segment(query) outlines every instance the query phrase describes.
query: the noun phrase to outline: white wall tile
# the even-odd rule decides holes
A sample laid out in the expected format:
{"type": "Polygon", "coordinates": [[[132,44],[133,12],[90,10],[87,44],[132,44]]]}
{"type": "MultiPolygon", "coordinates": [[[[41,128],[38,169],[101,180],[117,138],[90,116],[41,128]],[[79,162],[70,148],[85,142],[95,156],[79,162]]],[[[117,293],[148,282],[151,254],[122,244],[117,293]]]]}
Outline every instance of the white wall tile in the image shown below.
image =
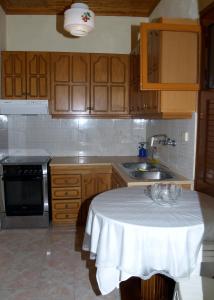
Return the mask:
{"type": "Polygon", "coordinates": [[[62,119],[53,119],[49,116],[8,116],[8,137],[9,149],[27,149],[35,152],[39,149],[46,151],[51,155],[89,155],[87,156],[99,155],[103,156],[108,155],[138,155],[138,143],[146,139],[146,121],[138,120],[115,120],[75,119],[62,119]]]}
{"type": "Polygon", "coordinates": [[[177,144],[175,147],[167,145],[168,146],[157,145],[159,155],[162,162],[176,171],[182,175],[192,179],[194,178],[195,151],[195,146],[196,138],[195,134],[196,120],[196,114],[193,114],[192,119],[188,120],[152,120],[148,122],[147,131],[147,139],[153,135],[158,134],[166,134],[170,139],[175,139],[177,144]],[[181,136],[182,132],[189,132],[189,141],[185,143],[182,142],[181,136]]]}

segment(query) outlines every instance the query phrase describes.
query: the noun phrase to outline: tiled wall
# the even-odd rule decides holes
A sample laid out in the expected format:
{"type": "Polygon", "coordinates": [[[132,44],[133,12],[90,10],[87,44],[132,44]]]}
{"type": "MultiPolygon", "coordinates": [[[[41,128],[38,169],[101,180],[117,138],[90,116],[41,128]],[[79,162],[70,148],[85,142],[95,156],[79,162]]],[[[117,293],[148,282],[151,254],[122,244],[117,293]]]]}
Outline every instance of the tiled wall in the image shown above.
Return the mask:
{"type": "MultiPolygon", "coordinates": [[[[0,155],[2,151],[3,152],[7,151],[8,147],[8,120],[7,116],[1,115],[0,116],[0,155]]],[[[0,156],[1,158],[1,154],[0,156]]]]}
{"type": "Polygon", "coordinates": [[[170,138],[175,139],[177,144],[175,147],[169,145],[165,146],[159,145],[157,146],[159,155],[162,162],[170,167],[182,175],[194,179],[195,142],[196,138],[195,132],[196,128],[196,114],[193,114],[193,118],[190,120],[152,120],[148,121],[147,128],[147,137],[157,134],[166,134],[170,138]],[[182,136],[184,132],[188,132],[189,138],[188,142],[183,142],[182,136]]]}
{"type": "Polygon", "coordinates": [[[9,149],[11,150],[15,149],[17,151],[22,149],[34,151],[35,152],[43,150],[47,151],[51,155],[59,156],[70,155],[89,155],[87,156],[99,155],[104,156],[119,155],[123,156],[128,155],[137,155],[138,151],[137,149],[139,141],[144,141],[146,137],[146,125],[147,121],[143,120],[111,120],[77,119],[53,119],[49,116],[8,116],[8,129],[9,149]]]}

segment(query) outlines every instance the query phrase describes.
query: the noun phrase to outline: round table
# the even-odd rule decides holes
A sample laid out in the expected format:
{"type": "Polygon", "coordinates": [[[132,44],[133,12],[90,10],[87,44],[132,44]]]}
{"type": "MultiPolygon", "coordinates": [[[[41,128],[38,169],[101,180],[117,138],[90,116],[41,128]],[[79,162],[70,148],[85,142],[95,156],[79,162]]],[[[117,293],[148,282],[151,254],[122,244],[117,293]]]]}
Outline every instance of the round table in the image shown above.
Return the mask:
{"type": "Polygon", "coordinates": [[[185,190],[175,206],[167,207],[156,204],[145,192],[145,188],[141,187],[130,187],[128,188],[121,188],[105,192],[95,197],[90,206],[87,221],[83,246],[84,250],[90,251],[92,258],[96,259],[97,275],[97,279],[100,290],[103,295],[107,294],[116,288],[119,288],[119,283],[133,276],[139,277],[142,279],[148,279],[155,274],[163,274],[176,280],[177,279],[189,276],[196,266],[197,259],[201,245],[204,229],[203,219],[200,207],[200,193],[185,190]]]}

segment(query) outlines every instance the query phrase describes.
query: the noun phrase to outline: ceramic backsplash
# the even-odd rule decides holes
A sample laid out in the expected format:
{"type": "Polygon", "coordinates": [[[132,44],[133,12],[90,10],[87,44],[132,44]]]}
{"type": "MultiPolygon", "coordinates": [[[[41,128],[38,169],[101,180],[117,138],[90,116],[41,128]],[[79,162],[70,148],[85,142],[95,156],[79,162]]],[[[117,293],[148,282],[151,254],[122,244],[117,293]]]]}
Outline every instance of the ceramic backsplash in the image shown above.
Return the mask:
{"type": "Polygon", "coordinates": [[[53,119],[49,116],[0,116],[0,152],[9,150],[9,154],[16,155],[44,155],[48,154],[52,156],[127,156],[138,156],[138,143],[147,139],[155,134],[165,134],[169,137],[176,140],[177,144],[176,147],[158,145],[158,152],[162,162],[182,175],[190,178],[194,178],[195,151],[195,142],[196,114],[194,114],[191,120],[138,120],[86,119],[53,119]],[[182,135],[187,131],[189,135],[189,142],[182,141],[182,135]]]}
{"type": "Polygon", "coordinates": [[[20,151],[21,149],[37,152],[42,150],[47,152],[51,155],[58,156],[72,155],[87,156],[110,156],[114,155],[118,156],[133,155],[138,155],[138,143],[145,140],[146,136],[146,125],[147,121],[143,120],[127,120],[75,119],[53,119],[49,116],[8,116],[8,142],[10,150],[20,151]]]}
{"type": "Polygon", "coordinates": [[[196,126],[196,114],[193,114],[193,118],[190,120],[152,120],[148,121],[147,126],[147,138],[153,135],[158,134],[166,134],[170,138],[176,140],[177,145],[174,147],[169,145],[165,146],[159,145],[157,146],[159,155],[162,162],[176,171],[182,175],[192,179],[194,178],[195,152],[195,148],[196,132],[195,134],[196,126]],[[185,132],[188,132],[189,138],[188,142],[184,142],[182,138],[185,132]]]}

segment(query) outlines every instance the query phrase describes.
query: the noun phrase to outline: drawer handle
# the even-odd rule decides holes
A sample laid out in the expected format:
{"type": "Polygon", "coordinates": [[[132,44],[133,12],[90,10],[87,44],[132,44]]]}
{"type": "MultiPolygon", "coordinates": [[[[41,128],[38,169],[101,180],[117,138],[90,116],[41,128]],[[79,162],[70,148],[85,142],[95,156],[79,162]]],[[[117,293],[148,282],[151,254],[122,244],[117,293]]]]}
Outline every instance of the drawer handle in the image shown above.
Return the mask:
{"type": "Polygon", "coordinates": [[[66,210],[68,207],[67,203],[65,206],[66,210]]]}
{"type": "Polygon", "coordinates": [[[69,218],[69,216],[70,215],[66,214],[66,218],[69,218]]]}
{"type": "Polygon", "coordinates": [[[69,195],[68,192],[65,192],[65,196],[68,196],[69,195]]]}

